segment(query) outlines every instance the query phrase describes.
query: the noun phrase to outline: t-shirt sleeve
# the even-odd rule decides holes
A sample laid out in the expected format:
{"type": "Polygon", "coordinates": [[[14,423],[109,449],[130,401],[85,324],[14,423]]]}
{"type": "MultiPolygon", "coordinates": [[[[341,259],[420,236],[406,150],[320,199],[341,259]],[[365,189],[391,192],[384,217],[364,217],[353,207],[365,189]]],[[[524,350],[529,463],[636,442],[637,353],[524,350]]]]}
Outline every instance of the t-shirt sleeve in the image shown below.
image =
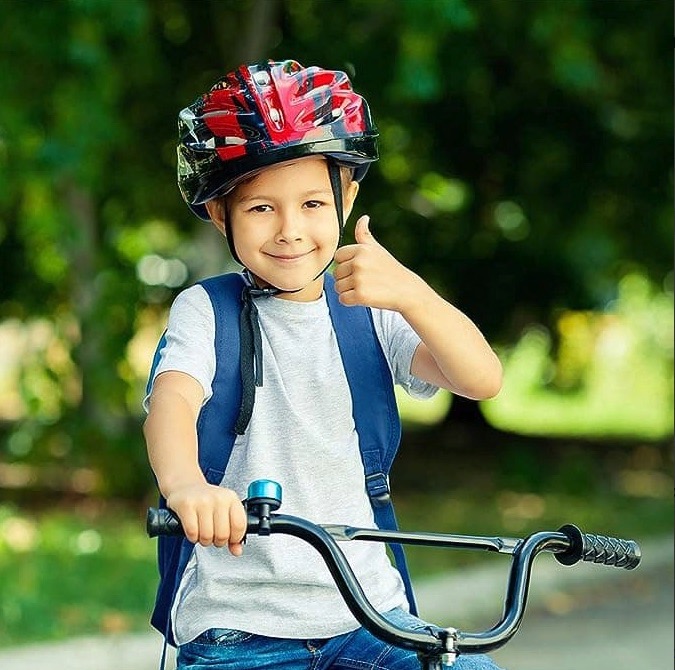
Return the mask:
{"type": "Polygon", "coordinates": [[[166,333],[166,342],[160,352],[160,359],[149,385],[149,391],[143,402],[144,410],[148,411],[149,399],[154,381],[160,373],[170,371],[178,371],[188,374],[200,383],[204,391],[204,404],[211,396],[216,364],[214,344],[215,336],[215,323],[212,304],[205,290],[198,284],[183,291],[177,296],[170,309],[166,333]]]}
{"type": "Polygon", "coordinates": [[[404,388],[408,394],[417,399],[429,399],[438,391],[438,387],[414,376],[411,372],[411,365],[413,356],[421,341],[419,337],[405,319],[397,312],[386,310],[372,309],[375,329],[390,367],[394,382],[404,388]]]}

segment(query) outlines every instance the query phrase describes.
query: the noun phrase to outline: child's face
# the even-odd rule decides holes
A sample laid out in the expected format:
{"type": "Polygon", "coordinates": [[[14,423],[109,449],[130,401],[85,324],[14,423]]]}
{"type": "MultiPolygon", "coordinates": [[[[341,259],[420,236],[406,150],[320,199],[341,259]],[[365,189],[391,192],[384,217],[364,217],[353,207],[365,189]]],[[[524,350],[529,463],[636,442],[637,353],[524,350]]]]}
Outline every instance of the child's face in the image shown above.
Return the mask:
{"type": "MultiPolygon", "coordinates": [[[[306,301],[319,299],[323,288],[323,275],[317,278],[331,261],[335,253],[339,237],[339,226],[326,161],[320,157],[306,157],[266,168],[253,178],[239,185],[228,198],[227,214],[230,218],[230,228],[237,254],[244,265],[263,285],[271,285],[286,291],[303,290],[279,296],[293,300],[306,301]]],[[[352,181],[344,194],[345,219],[350,213],[359,185],[352,181]]]]}

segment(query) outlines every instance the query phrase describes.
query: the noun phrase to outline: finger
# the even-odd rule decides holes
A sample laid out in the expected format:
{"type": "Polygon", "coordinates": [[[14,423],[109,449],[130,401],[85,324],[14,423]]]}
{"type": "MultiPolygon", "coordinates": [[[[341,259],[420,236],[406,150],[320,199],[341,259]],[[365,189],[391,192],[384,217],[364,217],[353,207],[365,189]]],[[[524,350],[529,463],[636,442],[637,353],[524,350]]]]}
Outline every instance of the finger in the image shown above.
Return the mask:
{"type": "Polygon", "coordinates": [[[182,511],[180,514],[175,510],[178,515],[186,538],[192,543],[196,543],[199,539],[199,524],[197,515],[194,510],[182,511]]]}
{"type": "Polygon", "coordinates": [[[241,543],[229,543],[228,548],[230,552],[233,556],[242,556],[243,554],[243,544],[241,543]]]}
{"type": "Polygon", "coordinates": [[[336,281],[343,279],[349,276],[352,272],[352,266],[350,261],[344,261],[336,265],[333,271],[333,276],[336,281]]]}
{"type": "Polygon", "coordinates": [[[230,540],[228,547],[231,554],[235,556],[241,556],[243,553],[243,544],[247,528],[247,516],[243,504],[233,505],[230,509],[230,540]]]}
{"type": "Polygon", "coordinates": [[[214,514],[209,511],[205,512],[201,512],[198,516],[199,530],[198,534],[199,538],[199,543],[204,546],[209,546],[213,544],[214,534],[214,514]]]}
{"type": "Polygon", "coordinates": [[[334,288],[337,294],[341,295],[350,290],[354,289],[354,284],[351,276],[349,275],[341,279],[336,280],[334,284],[334,288]]]}
{"type": "Polygon", "coordinates": [[[355,306],[361,304],[357,298],[357,293],[352,287],[338,294],[339,301],[342,305],[349,306],[355,306]]]}
{"type": "Polygon", "coordinates": [[[369,228],[370,217],[367,215],[363,215],[357,220],[355,228],[355,239],[358,244],[374,244],[376,241],[369,228]]]}
{"type": "Polygon", "coordinates": [[[229,542],[231,533],[228,510],[223,511],[222,506],[218,506],[214,511],[213,519],[214,519],[213,544],[218,547],[225,547],[229,542]]]}
{"type": "Polygon", "coordinates": [[[238,501],[231,506],[229,515],[230,527],[230,542],[241,543],[245,536],[247,528],[247,516],[245,508],[240,501],[238,501]]]}
{"type": "Polygon", "coordinates": [[[346,246],[339,247],[334,255],[334,259],[336,263],[343,263],[348,261],[352,259],[355,255],[358,249],[358,245],[344,245],[346,246]]]}

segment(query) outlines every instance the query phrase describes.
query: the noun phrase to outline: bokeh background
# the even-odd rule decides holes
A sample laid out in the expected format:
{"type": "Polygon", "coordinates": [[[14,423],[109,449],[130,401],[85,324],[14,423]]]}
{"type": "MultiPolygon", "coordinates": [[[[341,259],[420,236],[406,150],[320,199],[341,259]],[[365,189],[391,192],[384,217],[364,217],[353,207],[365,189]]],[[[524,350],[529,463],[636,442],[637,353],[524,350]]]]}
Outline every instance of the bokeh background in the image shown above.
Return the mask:
{"type": "MultiPolygon", "coordinates": [[[[0,0],[0,646],[83,634],[145,630],[155,587],[154,544],[143,535],[143,512],[156,497],[141,435],[142,399],[151,355],[176,292],[198,279],[235,268],[215,230],[191,217],[175,185],[176,113],[240,62],[269,58],[344,70],[370,103],[380,134],[381,160],[368,172],[352,220],[367,212],[376,238],[476,321],[500,354],[506,372],[503,392],[494,400],[479,404],[442,393],[426,404],[399,399],[405,425],[401,454],[392,476],[401,524],[410,529],[513,534],[572,521],[590,531],[646,539],[672,532],[673,322],[672,6],[663,0],[0,0]]],[[[475,558],[412,554],[416,576],[460,568],[475,558]]]]}

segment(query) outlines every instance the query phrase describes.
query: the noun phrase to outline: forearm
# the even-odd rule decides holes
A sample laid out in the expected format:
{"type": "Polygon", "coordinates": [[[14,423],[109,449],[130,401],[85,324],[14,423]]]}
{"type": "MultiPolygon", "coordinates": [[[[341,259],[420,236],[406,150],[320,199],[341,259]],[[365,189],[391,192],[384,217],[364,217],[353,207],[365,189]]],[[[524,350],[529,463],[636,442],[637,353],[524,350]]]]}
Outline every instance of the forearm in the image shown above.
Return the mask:
{"type": "Polygon", "coordinates": [[[167,498],[177,489],[206,482],[199,467],[195,415],[188,402],[175,392],[160,389],[153,392],[149,414],[144,425],[144,433],[150,465],[156,477],[160,492],[167,498]]]}
{"type": "Polygon", "coordinates": [[[192,542],[199,542],[204,545],[229,546],[232,555],[242,555],[241,541],[246,530],[246,512],[235,492],[215,484],[209,484],[200,469],[198,459],[198,441],[196,429],[197,420],[204,397],[203,389],[195,379],[186,374],[178,372],[166,372],[157,377],[150,400],[150,411],[144,426],[149,461],[157,479],[159,488],[168,505],[180,518],[186,537],[192,542]]]}
{"type": "Polygon", "coordinates": [[[495,396],[500,391],[502,380],[502,366],[497,356],[475,324],[462,312],[444,299],[419,278],[416,289],[400,310],[401,314],[421,338],[422,342],[413,359],[413,374],[425,380],[469,398],[480,400],[495,396]]]}

